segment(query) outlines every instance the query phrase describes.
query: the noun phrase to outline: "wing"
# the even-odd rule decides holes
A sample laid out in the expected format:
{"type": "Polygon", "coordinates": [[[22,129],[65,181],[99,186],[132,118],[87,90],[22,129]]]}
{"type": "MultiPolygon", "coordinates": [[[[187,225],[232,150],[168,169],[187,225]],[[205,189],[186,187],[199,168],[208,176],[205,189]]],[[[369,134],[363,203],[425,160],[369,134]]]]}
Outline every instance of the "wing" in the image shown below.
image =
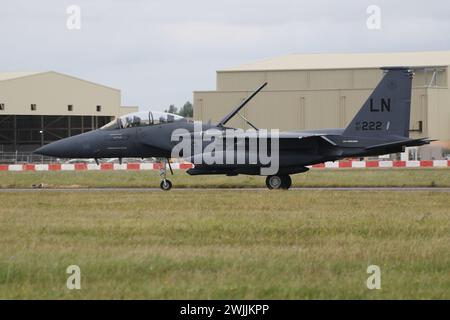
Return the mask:
{"type": "Polygon", "coordinates": [[[193,139],[201,137],[201,139],[205,138],[210,142],[212,138],[225,139],[223,138],[232,139],[236,139],[237,144],[243,143],[246,140],[266,138],[269,139],[274,139],[278,138],[280,149],[308,149],[316,147],[320,145],[334,146],[338,145],[332,140],[332,135],[319,134],[313,133],[297,132],[293,131],[287,132],[279,132],[278,134],[274,134],[270,131],[266,131],[266,134],[261,134],[262,129],[258,131],[256,130],[243,132],[239,130],[234,131],[234,129],[226,130],[212,129],[214,130],[207,130],[203,132],[195,134],[191,132],[191,133],[177,135],[177,137],[188,138],[193,139]]]}

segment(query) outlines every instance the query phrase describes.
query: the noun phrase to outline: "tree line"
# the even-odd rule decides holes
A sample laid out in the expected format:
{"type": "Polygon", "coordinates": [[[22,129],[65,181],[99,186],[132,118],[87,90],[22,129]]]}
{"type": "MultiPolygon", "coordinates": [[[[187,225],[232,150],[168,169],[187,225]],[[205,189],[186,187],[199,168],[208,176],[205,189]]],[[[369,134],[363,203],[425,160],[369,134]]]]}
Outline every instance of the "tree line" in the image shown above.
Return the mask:
{"type": "Polygon", "coordinates": [[[191,102],[189,101],[187,101],[183,106],[183,107],[178,110],[178,108],[174,106],[176,105],[171,104],[168,109],[165,110],[165,113],[166,112],[179,115],[183,117],[188,117],[192,118],[193,116],[193,106],[191,102]]]}

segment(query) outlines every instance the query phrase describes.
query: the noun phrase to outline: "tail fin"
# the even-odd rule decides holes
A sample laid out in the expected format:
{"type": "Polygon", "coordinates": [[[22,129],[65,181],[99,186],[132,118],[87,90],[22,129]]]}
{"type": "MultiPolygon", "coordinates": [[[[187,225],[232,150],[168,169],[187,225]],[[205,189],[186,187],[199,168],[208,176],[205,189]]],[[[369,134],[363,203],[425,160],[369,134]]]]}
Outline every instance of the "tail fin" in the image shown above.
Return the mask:
{"type": "Polygon", "coordinates": [[[387,71],[383,78],[365,103],[345,130],[343,134],[347,136],[378,136],[395,135],[405,137],[409,137],[410,110],[411,103],[412,71],[407,68],[382,68],[387,71]]]}

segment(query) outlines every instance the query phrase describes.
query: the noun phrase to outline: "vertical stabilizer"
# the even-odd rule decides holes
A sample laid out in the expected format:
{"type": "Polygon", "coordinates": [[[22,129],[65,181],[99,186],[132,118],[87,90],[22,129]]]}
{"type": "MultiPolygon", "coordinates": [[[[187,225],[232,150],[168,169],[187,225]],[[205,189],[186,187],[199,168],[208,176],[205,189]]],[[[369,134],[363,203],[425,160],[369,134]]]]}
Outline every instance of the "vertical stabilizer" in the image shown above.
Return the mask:
{"type": "Polygon", "coordinates": [[[382,68],[386,72],[383,78],[367,100],[345,130],[343,134],[347,136],[379,136],[394,135],[398,136],[409,137],[410,110],[411,104],[411,91],[413,74],[411,70],[403,68],[382,68]]]}

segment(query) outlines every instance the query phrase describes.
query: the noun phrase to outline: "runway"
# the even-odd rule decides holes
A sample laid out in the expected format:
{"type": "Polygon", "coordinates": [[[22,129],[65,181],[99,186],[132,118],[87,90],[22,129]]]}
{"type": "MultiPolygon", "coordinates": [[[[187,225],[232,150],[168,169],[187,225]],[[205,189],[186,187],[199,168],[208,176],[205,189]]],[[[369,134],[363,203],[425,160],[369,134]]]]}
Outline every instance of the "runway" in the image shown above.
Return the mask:
{"type": "MultiPolygon", "coordinates": [[[[315,191],[377,191],[410,192],[450,192],[450,187],[295,187],[288,190],[288,192],[315,191]]],[[[167,192],[157,188],[6,188],[0,189],[0,193],[29,192],[167,192]]],[[[278,192],[275,190],[269,190],[263,187],[257,188],[192,188],[174,187],[168,192],[206,192],[211,191],[230,192],[237,191],[278,192]]],[[[279,192],[287,192],[284,190],[279,190],[279,192]]]]}

